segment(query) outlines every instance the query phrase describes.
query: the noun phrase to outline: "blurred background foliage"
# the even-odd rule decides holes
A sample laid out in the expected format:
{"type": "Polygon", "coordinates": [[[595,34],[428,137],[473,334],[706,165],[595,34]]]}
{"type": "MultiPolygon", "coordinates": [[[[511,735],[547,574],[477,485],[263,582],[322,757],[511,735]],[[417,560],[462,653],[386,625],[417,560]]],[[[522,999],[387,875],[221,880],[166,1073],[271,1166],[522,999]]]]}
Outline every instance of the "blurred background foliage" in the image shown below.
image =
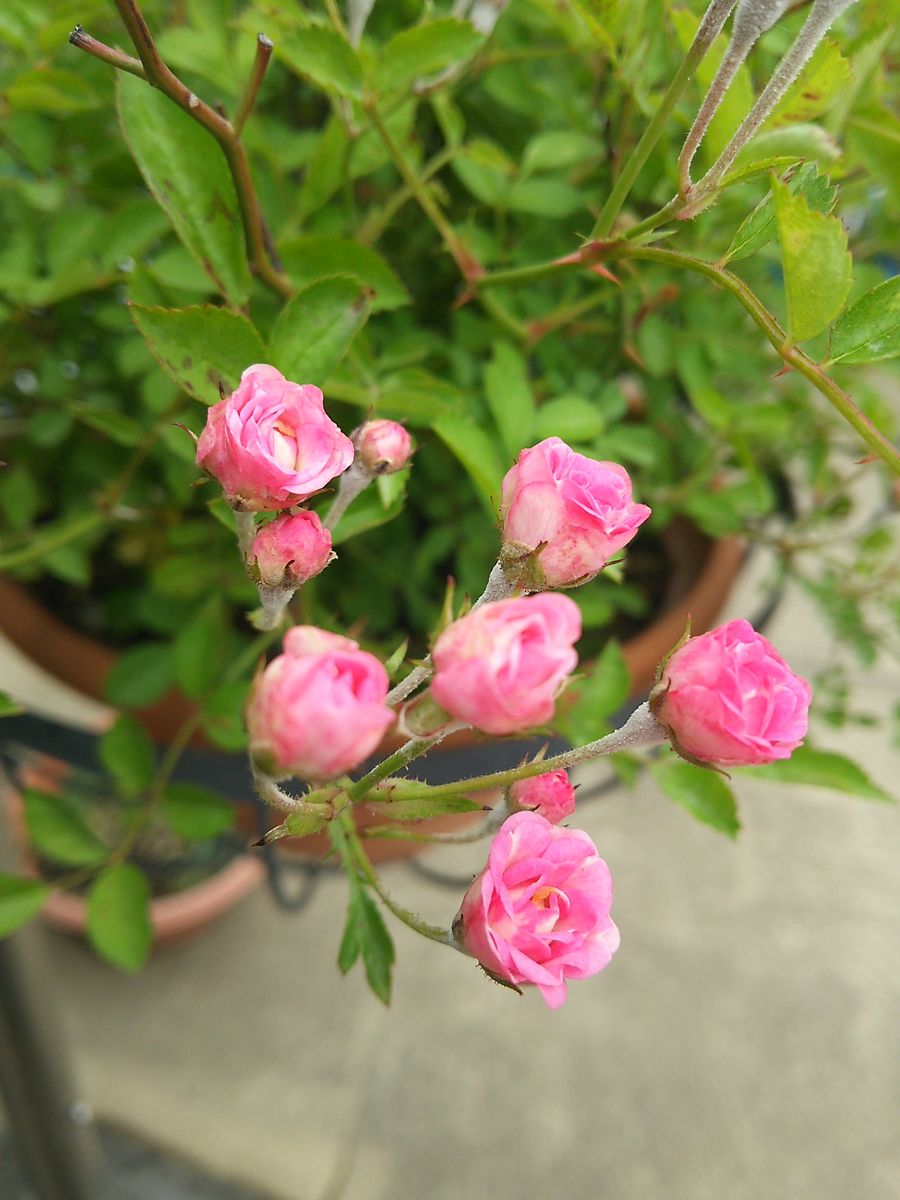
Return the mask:
{"type": "MultiPolygon", "coordinates": [[[[110,700],[126,706],[150,702],[175,682],[191,696],[204,695],[250,632],[242,615],[256,600],[235,552],[228,511],[198,479],[191,438],[222,382],[265,353],[293,378],[322,385],[330,412],[348,432],[369,411],[407,421],[420,445],[413,468],[359,499],[339,529],[339,564],[302,591],[297,618],[346,629],[387,653],[412,629],[411,653],[422,653],[451,575],[461,592],[477,595],[497,553],[496,509],[502,475],[522,447],[556,434],[587,455],[624,462],[654,517],[631,551],[623,583],[607,575],[574,593],[584,612],[588,651],[643,621],[664,598],[672,574],[664,554],[680,517],[714,537],[736,533],[777,547],[781,572],[800,574],[843,648],[868,663],[897,628],[895,537],[878,521],[853,541],[853,563],[832,555],[832,532],[853,515],[855,475],[883,470],[845,465],[865,452],[851,428],[796,375],[775,376],[781,362],[734,300],[699,276],[644,262],[612,263],[615,281],[585,270],[469,297],[459,269],[412,191],[423,191],[465,251],[490,271],[540,263],[577,250],[678,65],[705,5],[695,0],[517,0],[476,4],[470,21],[451,18],[451,4],[377,0],[355,51],[346,38],[347,9],[334,2],[150,0],[142,7],[165,60],[197,95],[233,114],[250,73],[258,31],[272,38],[276,52],[243,135],[262,211],[284,272],[303,293],[286,316],[283,297],[249,275],[234,204],[215,207],[225,161],[212,139],[157,92],[67,44],[76,22],[108,44],[132,51],[114,5],[104,0],[5,0],[0,13],[0,425],[2,441],[0,566],[84,628],[127,651],[109,684],[110,700]]],[[[894,273],[900,172],[887,66],[898,50],[896,23],[880,0],[862,0],[847,13],[738,165],[769,161],[814,208],[837,213],[849,231],[854,260],[850,304],[894,273]]],[[[697,218],[663,232],[667,244],[731,266],[783,321],[785,289],[768,171],[751,172],[697,218]]],[[[627,202],[622,224],[646,218],[676,193],[678,150],[715,66],[716,50],[678,106],[627,202]]],[[[714,123],[698,165],[712,163],[806,17],[802,2],[761,40],[714,123]]],[[[863,352],[830,368],[889,437],[898,423],[863,352]]],[[[240,745],[241,683],[217,692],[208,731],[228,747],[240,745]]],[[[823,713],[842,721],[841,666],[823,650],[823,713]]],[[[815,359],[830,357],[827,331],[806,346],[815,359]]]]}

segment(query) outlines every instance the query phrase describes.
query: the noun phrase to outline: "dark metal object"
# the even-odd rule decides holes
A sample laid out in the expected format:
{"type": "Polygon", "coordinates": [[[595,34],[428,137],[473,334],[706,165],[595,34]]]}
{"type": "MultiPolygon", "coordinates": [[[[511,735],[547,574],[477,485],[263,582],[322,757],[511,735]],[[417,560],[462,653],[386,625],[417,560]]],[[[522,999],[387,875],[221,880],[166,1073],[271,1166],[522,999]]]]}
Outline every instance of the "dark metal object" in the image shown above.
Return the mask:
{"type": "MultiPolygon", "coordinates": [[[[57,1008],[55,989],[43,962],[40,928],[30,927],[0,941],[0,1086],[17,1146],[38,1200],[101,1200],[106,1196],[101,1159],[90,1107],[78,1095],[57,1008]]],[[[0,847],[4,861],[8,857],[11,840],[5,825],[5,808],[0,804],[0,847]]]]}

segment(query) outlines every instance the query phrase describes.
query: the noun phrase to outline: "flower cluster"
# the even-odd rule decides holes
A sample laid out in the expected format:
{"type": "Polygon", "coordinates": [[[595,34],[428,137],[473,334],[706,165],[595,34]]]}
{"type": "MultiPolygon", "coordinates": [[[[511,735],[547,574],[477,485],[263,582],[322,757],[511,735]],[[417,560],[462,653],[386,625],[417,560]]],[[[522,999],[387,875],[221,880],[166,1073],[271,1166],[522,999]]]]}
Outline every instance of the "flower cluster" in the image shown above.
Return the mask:
{"type": "MultiPolygon", "coordinates": [[[[576,666],[582,616],[574,600],[550,588],[572,588],[593,577],[627,546],[650,515],[650,507],[634,501],[629,473],[616,463],[591,460],[553,436],[523,451],[503,481],[501,551],[484,596],[437,635],[430,659],[392,693],[386,668],[353,640],[312,626],[293,626],[284,635],[283,650],[256,676],[246,713],[253,767],[266,786],[260,793],[329,819],[366,792],[345,777],[375,751],[394,723],[412,739],[372,775],[383,778],[460,726],[496,737],[544,727],[554,718],[557,699],[576,666]],[[292,801],[274,783],[292,777],[315,782],[302,801],[292,801]],[[324,784],[328,805],[315,800],[324,784]]],[[[566,766],[620,749],[669,741],[676,752],[695,763],[719,766],[760,764],[789,756],[805,736],[811,688],[746,621],[736,620],[679,645],[662,666],[650,700],[613,734],[547,762],[544,773],[535,773],[540,758],[513,773],[485,829],[495,830],[486,865],[468,889],[447,940],[478,960],[488,973],[511,986],[534,985],[552,1009],[565,1002],[568,980],[587,978],[605,968],[620,942],[611,914],[612,884],[609,870],[588,834],[561,824],[575,813],[575,793],[566,766]]],[[[249,572],[280,614],[292,594],[333,559],[331,528],[355,496],[376,476],[404,468],[413,446],[403,427],[377,418],[346,437],[327,415],[319,389],[286,381],[274,367],[258,365],[245,370],[238,389],[212,408],[197,447],[197,463],[217,478],[249,536],[242,542],[249,572]],[[325,520],[299,505],[336,479],[338,494],[325,520]],[[252,513],[277,511],[278,515],[254,527],[252,513]]]]}

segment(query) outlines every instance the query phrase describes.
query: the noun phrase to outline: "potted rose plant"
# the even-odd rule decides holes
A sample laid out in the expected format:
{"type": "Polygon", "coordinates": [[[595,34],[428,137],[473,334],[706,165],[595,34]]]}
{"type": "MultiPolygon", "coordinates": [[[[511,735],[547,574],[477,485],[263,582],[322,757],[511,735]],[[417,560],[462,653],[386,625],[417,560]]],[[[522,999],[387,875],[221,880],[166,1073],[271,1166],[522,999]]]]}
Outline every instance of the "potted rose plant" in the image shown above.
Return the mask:
{"type": "MultiPolygon", "coordinates": [[[[430,633],[459,613],[442,582],[452,575],[459,596],[488,596],[461,624],[508,603],[536,614],[548,587],[580,585],[548,610],[571,632],[579,619],[584,659],[603,652],[577,701],[559,720],[571,741],[588,743],[628,688],[612,632],[624,633],[666,595],[672,561],[658,554],[686,517],[711,535],[741,535],[778,546],[784,570],[808,570],[797,552],[850,502],[828,448],[857,438],[888,486],[891,418],[876,389],[857,381],[859,405],[840,383],[846,367],[895,353],[897,286],[884,280],[878,255],[894,198],[872,202],[870,180],[886,173],[886,150],[870,127],[885,84],[879,67],[892,31],[872,4],[611,5],[600,22],[589,5],[462,4],[421,15],[415,5],[269,6],[257,12],[235,3],[227,20],[201,6],[119,1],[88,30],[75,28],[70,43],[87,54],[7,68],[6,101],[12,109],[9,226],[22,232],[0,267],[11,308],[6,334],[13,396],[0,499],[13,527],[0,550],[0,568],[116,641],[124,653],[100,671],[109,700],[143,712],[161,702],[157,731],[176,735],[166,771],[146,770],[131,782],[163,813],[177,750],[198,730],[229,748],[245,744],[242,715],[254,664],[283,634],[285,605],[301,629],[352,632],[402,679],[390,688],[350,647],[297,650],[297,635],[263,673],[248,710],[260,794],[292,811],[280,829],[329,828],[354,888],[346,955],[359,948],[377,967],[368,887],[379,887],[346,813],[366,796],[396,815],[472,808],[460,790],[419,793],[391,779],[397,758],[351,784],[329,783],[293,799],[280,788],[278,774],[301,766],[306,777],[347,769],[292,759],[298,697],[277,698],[314,665],[383,689],[379,735],[406,689],[426,685],[430,633]],[[297,406],[340,434],[310,435],[321,468],[308,474],[305,433],[241,420],[247,392],[276,386],[281,415],[297,406]],[[407,422],[419,446],[412,468],[379,472],[356,429],[366,417],[407,422]],[[593,466],[610,463],[607,496],[585,511],[605,517],[626,507],[625,527],[608,522],[600,539],[570,533],[571,488],[584,489],[593,466]],[[233,480],[234,448],[264,447],[269,469],[291,465],[298,487],[273,490],[267,474],[233,480]],[[853,213],[861,255],[851,282],[847,232],[824,168],[844,177],[841,211],[853,213]],[[325,534],[330,510],[314,493],[337,488],[328,534],[340,564],[325,569],[325,534]],[[194,704],[164,730],[175,683],[194,704]],[[796,510],[787,485],[800,483],[816,503],[796,510]],[[199,464],[223,487],[193,490],[199,464]],[[123,142],[110,124],[112,75],[123,142]],[[610,559],[629,541],[625,576],[610,559]],[[242,616],[259,604],[255,638],[242,616]]],[[[876,642],[848,577],[822,557],[806,580],[847,643],[871,655],[876,642]]],[[[733,832],[732,802],[718,775],[673,760],[657,772],[674,797],[733,832]]],[[[428,721],[453,712],[461,684],[447,684],[434,640],[434,683],[405,707],[400,725],[430,743],[428,721]]],[[[657,693],[640,735],[673,739],[691,757],[725,763],[721,746],[699,753],[678,712],[674,684],[657,693]]],[[[128,721],[105,759],[121,779],[149,760],[137,725],[128,721]]],[[[776,662],[743,626],[708,644],[724,671],[733,656],[776,662]]],[[[790,736],[774,737],[779,749],[798,742],[801,684],[773,683],[772,701],[790,736]]],[[[874,528],[858,546],[869,578],[890,573],[888,535],[874,528]]],[[[6,39],[31,48],[39,6],[17,8],[6,39]]],[[[8,890],[17,914],[42,900],[40,887],[8,890]]],[[[794,775],[821,771],[823,751],[791,758],[794,775]]],[[[740,739],[763,738],[764,713],[740,718],[740,739]]],[[[840,720],[839,681],[829,663],[828,709],[840,720]]],[[[548,721],[560,675],[530,724],[548,721]]],[[[848,787],[872,786],[828,759],[848,787]]],[[[142,889],[121,863],[114,884],[142,889]]]]}

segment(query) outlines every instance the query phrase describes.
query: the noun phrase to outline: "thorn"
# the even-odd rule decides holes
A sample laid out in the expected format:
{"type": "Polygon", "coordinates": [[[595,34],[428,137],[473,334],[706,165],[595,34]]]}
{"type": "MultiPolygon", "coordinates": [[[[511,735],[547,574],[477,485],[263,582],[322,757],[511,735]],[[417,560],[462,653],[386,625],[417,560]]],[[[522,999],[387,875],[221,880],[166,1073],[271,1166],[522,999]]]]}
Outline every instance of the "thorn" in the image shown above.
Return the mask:
{"type": "Polygon", "coordinates": [[[266,837],[265,835],[257,841],[250,843],[250,848],[255,848],[264,847],[266,844],[266,837]]]}
{"type": "Polygon", "coordinates": [[[621,282],[618,277],[600,263],[594,263],[588,268],[591,272],[603,277],[615,284],[617,286],[621,286],[621,282]]]}
{"type": "Polygon", "coordinates": [[[872,452],[856,461],[856,465],[867,465],[880,460],[880,456],[876,453],[872,452]]]}
{"type": "Polygon", "coordinates": [[[785,363],[777,372],[773,374],[772,378],[777,379],[782,377],[788,374],[793,369],[790,365],[785,363]]]}

